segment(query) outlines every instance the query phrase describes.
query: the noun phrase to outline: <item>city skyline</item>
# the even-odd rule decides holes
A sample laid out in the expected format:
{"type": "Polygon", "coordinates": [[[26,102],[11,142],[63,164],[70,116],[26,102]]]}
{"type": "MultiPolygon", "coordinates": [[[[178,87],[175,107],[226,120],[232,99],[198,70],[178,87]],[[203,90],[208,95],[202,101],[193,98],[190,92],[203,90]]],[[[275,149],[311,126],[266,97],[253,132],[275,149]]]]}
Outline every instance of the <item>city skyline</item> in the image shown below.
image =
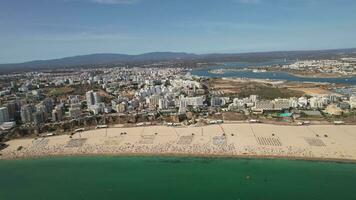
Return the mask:
{"type": "Polygon", "coordinates": [[[96,53],[114,53],[137,54],[160,51],[184,52],[201,54],[208,53],[233,53],[290,50],[300,50],[350,48],[356,47],[356,42],[353,38],[356,32],[354,24],[356,2],[348,0],[337,1],[305,0],[294,1],[284,0],[258,0],[192,1],[126,0],[34,0],[30,2],[3,0],[0,4],[0,43],[3,48],[0,51],[0,63],[12,63],[43,59],[49,59],[96,53]]]}

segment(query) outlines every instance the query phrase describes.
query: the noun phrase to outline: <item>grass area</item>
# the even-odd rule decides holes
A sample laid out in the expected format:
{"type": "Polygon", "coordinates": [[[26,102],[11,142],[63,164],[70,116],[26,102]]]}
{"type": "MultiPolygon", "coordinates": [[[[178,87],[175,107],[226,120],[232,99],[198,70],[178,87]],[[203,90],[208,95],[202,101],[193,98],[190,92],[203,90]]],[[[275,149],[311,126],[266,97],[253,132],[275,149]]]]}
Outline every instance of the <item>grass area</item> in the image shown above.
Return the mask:
{"type": "Polygon", "coordinates": [[[282,98],[299,97],[304,95],[304,93],[300,91],[291,90],[286,88],[279,88],[271,86],[261,85],[253,84],[255,85],[247,85],[243,87],[241,87],[239,92],[238,93],[239,97],[248,97],[251,95],[258,95],[263,99],[269,99],[282,98]]]}
{"type": "Polygon", "coordinates": [[[59,88],[55,88],[49,92],[51,93],[49,94],[56,96],[60,96],[72,93],[74,90],[73,88],[67,87],[61,87],[59,88]]]}
{"type": "Polygon", "coordinates": [[[211,90],[223,92],[227,96],[248,97],[251,95],[259,95],[263,99],[271,99],[280,98],[299,97],[304,95],[305,93],[302,91],[295,90],[284,87],[276,87],[270,84],[265,83],[253,82],[241,82],[229,80],[217,79],[210,79],[209,86],[211,90]]]}

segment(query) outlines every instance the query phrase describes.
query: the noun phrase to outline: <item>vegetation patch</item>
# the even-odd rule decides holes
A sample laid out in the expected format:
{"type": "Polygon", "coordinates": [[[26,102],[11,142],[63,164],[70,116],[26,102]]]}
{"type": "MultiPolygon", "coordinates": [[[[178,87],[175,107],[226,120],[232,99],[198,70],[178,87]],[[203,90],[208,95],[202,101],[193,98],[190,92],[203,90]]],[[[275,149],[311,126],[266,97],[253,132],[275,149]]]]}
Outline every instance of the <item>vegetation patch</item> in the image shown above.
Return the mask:
{"type": "Polygon", "coordinates": [[[56,96],[60,96],[72,93],[74,90],[73,88],[67,87],[61,87],[59,88],[55,88],[52,90],[51,90],[50,94],[56,96]]]}

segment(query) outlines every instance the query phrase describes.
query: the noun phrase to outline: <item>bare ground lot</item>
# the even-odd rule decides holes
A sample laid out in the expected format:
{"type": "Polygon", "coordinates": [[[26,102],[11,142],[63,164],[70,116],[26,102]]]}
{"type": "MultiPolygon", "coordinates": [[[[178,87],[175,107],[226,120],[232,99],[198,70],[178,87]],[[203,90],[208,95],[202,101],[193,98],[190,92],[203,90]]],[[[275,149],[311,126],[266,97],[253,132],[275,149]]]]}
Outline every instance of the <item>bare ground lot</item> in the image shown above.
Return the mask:
{"type": "Polygon", "coordinates": [[[263,99],[272,99],[280,97],[280,98],[299,97],[304,95],[304,92],[290,89],[284,86],[276,86],[271,84],[251,81],[228,80],[224,79],[213,79],[209,81],[209,86],[212,91],[219,91],[228,96],[231,95],[235,95],[241,97],[247,97],[254,94],[258,95],[263,99]]]}

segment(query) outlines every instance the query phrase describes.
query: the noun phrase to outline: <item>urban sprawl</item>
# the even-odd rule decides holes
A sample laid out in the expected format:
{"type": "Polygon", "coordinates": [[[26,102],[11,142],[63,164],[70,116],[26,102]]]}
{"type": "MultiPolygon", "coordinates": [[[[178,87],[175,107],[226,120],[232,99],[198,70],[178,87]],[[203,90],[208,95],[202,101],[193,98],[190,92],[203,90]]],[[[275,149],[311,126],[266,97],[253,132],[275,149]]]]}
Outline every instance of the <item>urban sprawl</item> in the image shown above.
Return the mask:
{"type": "MultiPolygon", "coordinates": [[[[151,124],[174,126],[204,125],[222,123],[229,120],[223,113],[233,114],[240,116],[240,121],[250,122],[260,122],[266,119],[278,119],[278,121],[299,125],[307,124],[314,119],[325,118],[332,123],[340,124],[345,123],[337,117],[353,112],[356,107],[356,94],[333,94],[284,98],[276,98],[271,100],[263,99],[257,94],[253,94],[247,97],[240,97],[236,95],[228,96],[221,92],[212,90],[208,83],[209,79],[192,76],[189,69],[181,67],[160,68],[152,67],[127,67],[93,68],[70,70],[61,70],[30,72],[2,75],[0,78],[2,83],[0,115],[1,138],[10,138],[29,135],[43,135],[47,136],[63,133],[73,133],[80,130],[104,127],[113,124],[124,124],[128,126],[141,126],[151,124]]],[[[330,66],[335,62],[327,61],[299,61],[287,67],[295,69],[306,69],[306,65],[326,63],[330,66]]],[[[332,71],[339,67],[332,67],[332,71]]]]}

